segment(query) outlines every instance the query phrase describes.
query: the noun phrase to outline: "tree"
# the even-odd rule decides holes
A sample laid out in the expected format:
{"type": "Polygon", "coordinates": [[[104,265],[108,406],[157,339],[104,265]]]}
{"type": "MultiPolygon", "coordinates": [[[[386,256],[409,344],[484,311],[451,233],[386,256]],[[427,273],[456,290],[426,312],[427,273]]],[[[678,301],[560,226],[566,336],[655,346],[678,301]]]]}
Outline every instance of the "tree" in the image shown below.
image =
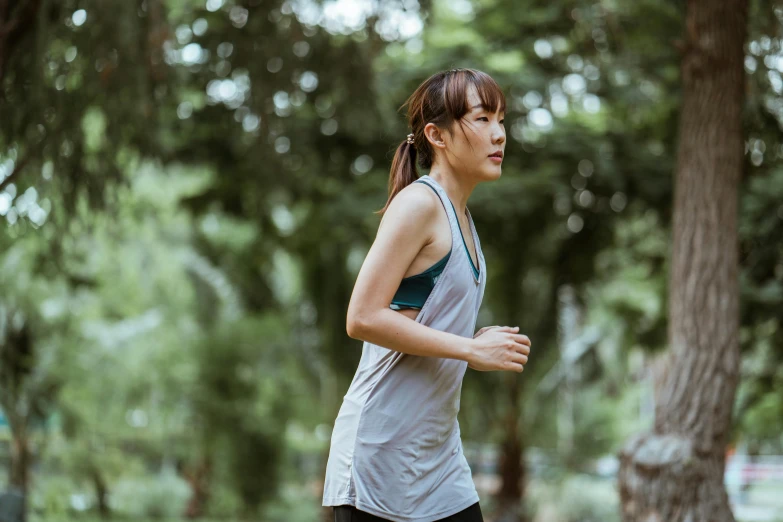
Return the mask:
{"type": "MultiPolygon", "coordinates": [[[[58,282],[47,281],[26,271],[28,264],[34,264],[35,255],[42,245],[36,238],[31,242],[20,242],[9,249],[0,259],[4,270],[0,274],[0,365],[0,409],[8,420],[11,433],[11,446],[8,484],[25,498],[30,485],[30,470],[34,453],[31,440],[33,433],[44,425],[54,406],[54,400],[62,384],[62,377],[57,373],[58,355],[53,347],[68,330],[70,323],[66,320],[53,320],[45,318],[37,304],[43,295],[54,296],[57,292],[58,282]]],[[[23,500],[23,514],[27,502],[23,500]]]]}
{"type": "Polygon", "coordinates": [[[669,350],[655,368],[656,402],[655,422],[652,431],[633,437],[621,451],[620,490],[623,520],[708,521],[733,521],[723,483],[726,444],[730,430],[732,409],[739,373],[738,189],[743,166],[742,106],[744,97],[743,46],[746,36],[747,4],[745,0],[689,2],[687,6],[684,54],[682,60],[683,93],[674,197],[672,258],[669,285],[669,350]]]}

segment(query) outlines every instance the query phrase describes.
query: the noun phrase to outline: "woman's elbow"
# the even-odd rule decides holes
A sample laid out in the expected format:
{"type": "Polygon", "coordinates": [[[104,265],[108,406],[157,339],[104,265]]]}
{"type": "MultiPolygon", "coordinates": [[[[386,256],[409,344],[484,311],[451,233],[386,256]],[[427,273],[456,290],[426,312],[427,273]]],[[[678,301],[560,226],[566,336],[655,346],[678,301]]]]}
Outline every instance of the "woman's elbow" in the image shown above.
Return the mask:
{"type": "Polygon", "coordinates": [[[359,339],[361,328],[361,323],[359,318],[354,314],[349,313],[347,317],[346,325],[346,329],[347,335],[351,338],[355,339],[359,339]]]}
{"type": "Polygon", "coordinates": [[[367,313],[354,312],[349,310],[347,315],[346,330],[348,336],[354,339],[361,340],[365,340],[364,337],[371,322],[367,313]]]}

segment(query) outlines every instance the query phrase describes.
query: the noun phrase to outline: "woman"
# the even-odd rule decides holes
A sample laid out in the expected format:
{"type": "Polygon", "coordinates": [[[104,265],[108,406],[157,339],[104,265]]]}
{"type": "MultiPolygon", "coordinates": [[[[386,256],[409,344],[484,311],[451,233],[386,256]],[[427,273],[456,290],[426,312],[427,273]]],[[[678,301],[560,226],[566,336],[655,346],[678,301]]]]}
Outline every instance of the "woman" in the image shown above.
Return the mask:
{"type": "Polygon", "coordinates": [[[379,521],[430,522],[441,520],[468,522],[483,521],[478,498],[462,448],[457,418],[462,380],[467,367],[482,371],[499,370],[522,372],[528,358],[530,341],[514,327],[485,327],[472,335],[486,282],[486,267],[478,237],[466,203],[477,183],[499,179],[505,139],[503,120],[506,99],[495,81],[485,73],[470,69],[456,69],[435,74],[420,85],[407,101],[411,133],[397,149],[390,173],[389,196],[375,240],[360,270],[347,311],[347,335],[364,341],[360,363],[337,417],[333,431],[324,487],[323,506],[334,506],[335,522],[379,521]],[[430,173],[417,178],[416,162],[430,173]]]}

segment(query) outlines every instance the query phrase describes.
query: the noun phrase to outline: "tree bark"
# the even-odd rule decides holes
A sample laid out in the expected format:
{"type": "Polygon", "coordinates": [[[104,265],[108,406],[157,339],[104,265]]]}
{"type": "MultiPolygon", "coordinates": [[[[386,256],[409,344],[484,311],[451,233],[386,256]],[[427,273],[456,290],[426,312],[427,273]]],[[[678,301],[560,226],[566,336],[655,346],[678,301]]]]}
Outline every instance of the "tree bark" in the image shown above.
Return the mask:
{"type": "Polygon", "coordinates": [[[29,439],[27,433],[27,419],[19,416],[6,408],[6,412],[12,436],[11,445],[9,473],[9,485],[12,491],[15,491],[21,495],[22,499],[21,522],[27,521],[27,500],[29,480],[29,471],[31,460],[31,455],[29,445],[29,439]]]}
{"type": "MultiPolygon", "coordinates": [[[[9,474],[9,487],[22,496],[22,521],[26,520],[27,498],[32,457],[29,436],[34,398],[33,394],[24,386],[25,380],[32,370],[34,357],[34,343],[30,323],[24,318],[21,327],[0,331],[0,405],[7,418],[11,433],[11,444],[9,474]]],[[[7,325],[13,325],[11,319],[16,311],[0,307],[0,312],[6,315],[3,322],[7,325]]]]}
{"type": "Polygon", "coordinates": [[[184,516],[188,519],[194,519],[201,518],[205,516],[210,495],[210,484],[212,476],[213,465],[211,456],[208,449],[207,454],[200,459],[192,468],[182,470],[182,475],[189,484],[191,488],[192,494],[185,509],[184,516]]]}
{"type": "Polygon", "coordinates": [[[522,506],[522,501],[524,494],[525,474],[526,470],[523,463],[524,449],[524,440],[520,427],[521,409],[520,404],[521,392],[520,375],[512,373],[505,376],[507,387],[509,403],[503,422],[504,426],[504,438],[500,446],[499,467],[501,486],[497,494],[498,512],[498,522],[522,522],[526,521],[522,506]]]}
{"type": "MultiPolygon", "coordinates": [[[[33,30],[35,23],[35,19],[37,12],[40,7],[40,0],[30,0],[26,2],[14,2],[14,6],[10,5],[9,0],[0,0],[0,82],[2,82],[6,71],[6,66],[14,49],[19,43],[25,34],[33,30]],[[14,13],[19,13],[14,18],[14,13]]],[[[0,98],[2,98],[2,90],[0,90],[0,98]]]]}
{"type": "Polygon", "coordinates": [[[746,36],[747,0],[687,1],[685,53],[682,62],[683,96],[674,197],[673,236],[669,297],[668,353],[654,365],[656,411],[653,431],[633,437],[620,452],[619,484],[623,521],[707,522],[734,521],[723,484],[726,446],[739,371],[739,302],[737,221],[738,193],[744,154],[741,114],[744,97],[743,47],[746,36]]]}
{"type": "Polygon", "coordinates": [[[28,482],[28,475],[30,456],[28,440],[25,427],[20,426],[16,426],[16,429],[12,429],[11,457],[10,461],[9,480],[11,486],[17,488],[21,493],[26,495],[28,482]]]}
{"type": "MultiPolygon", "coordinates": [[[[505,372],[502,376],[507,404],[500,421],[503,428],[503,436],[498,457],[498,466],[501,484],[496,496],[497,507],[494,514],[496,522],[526,522],[526,510],[523,502],[527,477],[524,461],[525,442],[524,437],[524,418],[523,397],[527,374],[527,370],[521,374],[505,372]]],[[[518,325],[522,315],[522,280],[525,268],[514,255],[510,255],[501,260],[501,279],[508,282],[501,295],[502,315],[508,319],[499,324],[518,325]]],[[[505,252],[515,252],[514,248],[508,248],[505,252]]],[[[533,332],[528,332],[532,338],[537,338],[533,332]]]]}
{"type": "Polygon", "coordinates": [[[105,480],[100,470],[97,466],[92,466],[90,473],[90,477],[94,485],[99,514],[101,519],[105,520],[110,518],[111,514],[111,510],[108,503],[109,491],[105,480]]]}

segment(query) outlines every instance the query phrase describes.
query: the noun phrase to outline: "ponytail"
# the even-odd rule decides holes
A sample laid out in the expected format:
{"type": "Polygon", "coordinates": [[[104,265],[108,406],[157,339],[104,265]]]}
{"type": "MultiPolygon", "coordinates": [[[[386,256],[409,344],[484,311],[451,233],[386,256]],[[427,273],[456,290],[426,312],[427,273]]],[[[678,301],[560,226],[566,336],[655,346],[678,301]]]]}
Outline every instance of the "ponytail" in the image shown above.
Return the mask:
{"type": "Polygon", "coordinates": [[[391,167],[388,188],[389,195],[386,203],[383,208],[375,212],[377,214],[383,214],[388,208],[393,198],[403,189],[418,179],[416,164],[417,151],[412,139],[406,139],[397,147],[391,167]]]}

